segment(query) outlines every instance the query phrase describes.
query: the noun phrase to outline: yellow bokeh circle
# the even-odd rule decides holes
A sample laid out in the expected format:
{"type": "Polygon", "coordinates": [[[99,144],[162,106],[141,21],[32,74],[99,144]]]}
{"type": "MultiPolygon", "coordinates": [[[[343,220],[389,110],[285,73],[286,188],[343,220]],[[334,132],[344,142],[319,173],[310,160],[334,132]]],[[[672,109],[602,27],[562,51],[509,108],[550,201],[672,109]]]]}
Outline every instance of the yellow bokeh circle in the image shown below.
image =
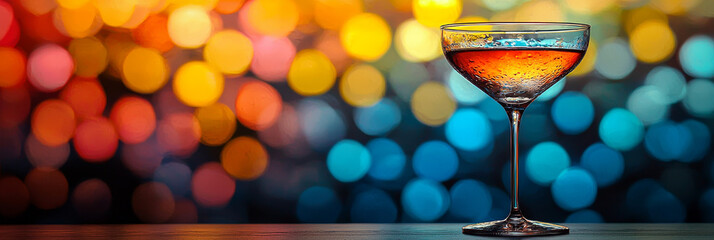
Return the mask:
{"type": "Polygon", "coordinates": [[[437,27],[444,24],[451,23],[458,19],[462,11],[462,4],[461,0],[414,0],[412,4],[413,14],[418,22],[426,26],[433,27],[437,27]]]}
{"type": "Polygon", "coordinates": [[[660,11],[648,6],[646,6],[624,12],[623,17],[623,26],[627,34],[631,34],[635,29],[638,26],[644,22],[649,21],[659,21],[664,23],[668,23],[668,16],[660,11]]]}
{"type": "Polygon", "coordinates": [[[225,30],[215,34],[210,38],[205,47],[203,52],[204,58],[208,63],[215,67],[220,71],[226,74],[240,74],[245,72],[248,68],[252,60],[254,51],[253,46],[249,38],[239,32],[232,30],[225,30]]]}
{"type": "Polygon", "coordinates": [[[216,102],[222,94],[224,87],[224,78],[216,69],[204,62],[198,61],[192,61],[181,66],[176,72],[174,76],[173,89],[175,94],[180,101],[189,106],[196,107],[201,107],[210,105],[216,102]]]}
{"type": "Polygon", "coordinates": [[[327,56],[318,50],[310,49],[306,49],[297,53],[289,70],[287,80],[290,87],[296,92],[301,95],[306,96],[320,95],[328,91],[334,84],[336,76],[336,70],[334,66],[327,56]]]}
{"type": "Polygon", "coordinates": [[[317,24],[321,27],[326,29],[335,30],[340,29],[341,26],[353,16],[363,12],[363,8],[362,1],[358,0],[314,0],[314,17],[317,24]]]}
{"type": "Polygon", "coordinates": [[[228,174],[235,178],[242,180],[252,180],[261,176],[266,170],[268,163],[268,154],[266,150],[260,142],[253,138],[243,136],[232,140],[226,144],[221,153],[221,162],[224,169],[228,174]]]}
{"type": "Polygon", "coordinates": [[[346,70],[341,79],[339,85],[340,94],[345,101],[352,106],[363,107],[370,106],[376,103],[384,96],[386,85],[384,77],[377,69],[370,65],[366,64],[358,64],[352,66],[346,70]]]}
{"type": "Polygon", "coordinates": [[[565,14],[558,2],[551,0],[535,0],[526,2],[517,9],[515,13],[514,20],[519,21],[554,22],[563,21],[565,17],[564,16],[565,14]]]}
{"type": "Polygon", "coordinates": [[[137,4],[138,7],[140,7],[148,9],[152,13],[159,13],[163,11],[167,8],[168,4],[168,0],[139,0],[137,4]]]}
{"type": "Polygon", "coordinates": [[[57,8],[54,13],[53,18],[54,26],[62,33],[67,36],[75,38],[81,38],[94,35],[101,29],[103,23],[95,7],[91,4],[87,4],[74,9],[62,8],[57,8]]]}
{"type": "Polygon", "coordinates": [[[435,28],[426,27],[418,22],[413,18],[402,23],[397,29],[395,35],[395,44],[397,52],[403,59],[413,62],[423,62],[430,61],[442,55],[439,30],[435,28]]]}
{"type": "Polygon", "coordinates": [[[120,26],[130,20],[134,12],[135,8],[137,4],[137,0],[93,0],[92,2],[99,12],[100,15],[105,24],[111,26],[116,27],[120,26]]]}
{"type": "Polygon", "coordinates": [[[699,5],[700,1],[711,1],[709,0],[651,0],[649,4],[665,13],[671,15],[681,15],[686,13],[693,8],[699,5]]]}
{"type": "Polygon", "coordinates": [[[246,11],[248,21],[252,28],[260,34],[265,35],[282,37],[287,35],[294,30],[297,25],[299,18],[299,14],[297,4],[292,0],[254,0],[242,11],[246,11]]]}
{"type": "Polygon", "coordinates": [[[236,117],[229,107],[221,103],[215,103],[205,107],[197,108],[194,113],[199,123],[201,131],[201,137],[200,141],[204,144],[210,146],[217,146],[221,145],[230,139],[234,134],[236,127],[236,117]]]}
{"type": "Polygon", "coordinates": [[[416,89],[412,96],[411,103],[411,108],[414,115],[420,122],[430,126],[438,126],[444,124],[449,119],[456,109],[456,104],[449,93],[446,87],[439,83],[432,81],[424,83],[416,89]]]}
{"type": "Polygon", "coordinates": [[[218,1],[219,0],[163,0],[161,1],[166,1],[171,5],[170,8],[173,7],[179,7],[187,5],[197,5],[202,7],[207,10],[211,10],[212,9],[217,5],[218,1]]]}
{"type": "Polygon", "coordinates": [[[58,5],[63,8],[70,9],[76,9],[81,7],[85,5],[91,1],[89,0],[56,0],[58,5]]]}
{"type": "Polygon", "coordinates": [[[595,40],[591,39],[588,48],[585,55],[581,61],[578,65],[568,76],[575,77],[584,75],[591,72],[594,68],[596,62],[598,49],[597,45],[595,40]]]}
{"type": "Polygon", "coordinates": [[[131,17],[124,23],[119,27],[130,29],[132,29],[136,28],[143,22],[147,19],[151,12],[151,8],[145,7],[145,5],[137,5],[131,17]]]}
{"type": "Polygon", "coordinates": [[[637,59],[646,63],[656,63],[665,60],[671,56],[675,50],[676,38],[668,24],[660,21],[646,21],[635,28],[631,34],[630,39],[630,48],[637,59]]]}
{"type": "Polygon", "coordinates": [[[362,13],[349,19],[340,30],[340,39],[343,47],[349,55],[355,58],[368,61],[373,61],[379,59],[389,49],[391,42],[391,29],[384,19],[378,15],[370,13],[362,13]]]}
{"type": "Polygon", "coordinates": [[[211,20],[209,15],[203,7],[195,5],[187,5],[174,10],[169,16],[167,25],[169,36],[174,43],[178,46],[186,48],[198,48],[206,42],[210,36],[213,28],[211,20]]]}
{"type": "Polygon", "coordinates": [[[230,14],[235,12],[239,10],[245,4],[246,0],[218,0],[218,1],[215,6],[214,10],[218,13],[223,14],[230,14]]]}
{"type": "Polygon", "coordinates": [[[124,62],[122,71],[123,75],[122,79],[125,86],[131,90],[138,93],[147,94],[154,93],[166,84],[168,79],[169,73],[168,67],[166,61],[158,51],[152,48],[134,47],[126,56],[124,62]]]}
{"type": "Polygon", "coordinates": [[[75,62],[75,74],[84,77],[95,77],[104,71],[108,63],[108,54],[107,50],[100,40],[93,37],[89,37],[87,38],[73,39],[68,46],[68,50],[75,62]]]}
{"type": "Polygon", "coordinates": [[[601,0],[593,1],[571,0],[565,0],[566,6],[574,12],[580,14],[584,14],[591,15],[599,13],[606,9],[611,7],[615,4],[616,0],[601,0]]]}

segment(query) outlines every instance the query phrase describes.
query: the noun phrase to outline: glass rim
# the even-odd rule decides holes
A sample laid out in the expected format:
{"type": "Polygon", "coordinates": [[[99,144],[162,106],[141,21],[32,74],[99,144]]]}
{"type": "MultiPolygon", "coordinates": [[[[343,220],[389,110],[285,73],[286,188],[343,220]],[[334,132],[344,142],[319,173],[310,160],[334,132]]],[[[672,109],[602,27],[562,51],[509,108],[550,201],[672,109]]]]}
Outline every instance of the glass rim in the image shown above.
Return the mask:
{"type": "Polygon", "coordinates": [[[569,22],[465,22],[461,23],[453,23],[441,25],[440,28],[443,31],[449,31],[470,33],[525,33],[548,32],[552,33],[565,32],[573,32],[589,30],[592,27],[588,24],[569,22]],[[543,29],[531,30],[527,29],[517,30],[489,30],[467,29],[457,29],[461,27],[496,26],[499,25],[505,25],[516,26],[520,25],[527,26],[535,26],[540,25],[547,27],[543,29]],[[553,26],[553,29],[548,29],[547,26],[553,26]]]}

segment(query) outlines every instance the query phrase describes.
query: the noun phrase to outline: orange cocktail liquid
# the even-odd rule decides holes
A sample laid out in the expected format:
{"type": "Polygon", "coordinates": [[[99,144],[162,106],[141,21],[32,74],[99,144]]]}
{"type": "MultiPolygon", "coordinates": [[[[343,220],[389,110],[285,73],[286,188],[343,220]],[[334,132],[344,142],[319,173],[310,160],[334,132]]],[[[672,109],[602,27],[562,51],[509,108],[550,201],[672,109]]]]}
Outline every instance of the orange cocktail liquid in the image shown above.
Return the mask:
{"type": "Polygon", "coordinates": [[[546,48],[517,48],[499,49],[464,49],[446,52],[446,58],[464,77],[502,104],[511,105],[527,104],[571,71],[577,65],[584,55],[584,51],[546,48]]]}

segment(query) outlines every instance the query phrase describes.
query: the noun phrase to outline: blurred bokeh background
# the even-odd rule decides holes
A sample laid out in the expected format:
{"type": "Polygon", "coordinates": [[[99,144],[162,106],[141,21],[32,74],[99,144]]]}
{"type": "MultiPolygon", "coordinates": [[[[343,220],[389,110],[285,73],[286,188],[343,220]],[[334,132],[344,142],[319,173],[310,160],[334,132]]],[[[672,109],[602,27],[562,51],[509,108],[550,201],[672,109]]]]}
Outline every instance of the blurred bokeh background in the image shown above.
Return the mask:
{"type": "Polygon", "coordinates": [[[179,0],[0,0],[0,223],[122,223],[371,222],[478,222],[506,217],[508,204],[508,125],[504,110],[450,68],[441,53],[438,25],[459,21],[568,21],[592,24],[591,45],[579,68],[539,97],[524,114],[521,139],[521,202],[527,217],[556,222],[691,222],[714,221],[714,167],[711,146],[714,111],[714,1],[700,0],[179,0]]]}

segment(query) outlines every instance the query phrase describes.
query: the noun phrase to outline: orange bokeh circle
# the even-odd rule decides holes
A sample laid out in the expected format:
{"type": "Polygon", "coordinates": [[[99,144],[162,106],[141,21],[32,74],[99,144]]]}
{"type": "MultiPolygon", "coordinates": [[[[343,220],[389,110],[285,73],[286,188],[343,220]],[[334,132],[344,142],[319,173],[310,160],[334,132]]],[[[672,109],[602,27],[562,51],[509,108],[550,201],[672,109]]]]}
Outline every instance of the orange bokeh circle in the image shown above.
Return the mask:
{"type": "Polygon", "coordinates": [[[14,48],[4,47],[0,47],[0,59],[2,59],[3,64],[0,64],[0,87],[7,87],[14,86],[18,85],[23,82],[25,78],[26,62],[26,58],[24,54],[18,50],[14,48]]]}
{"type": "Polygon", "coordinates": [[[235,178],[242,180],[252,180],[261,176],[265,171],[268,165],[268,154],[266,150],[260,142],[253,138],[243,136],[232,140],[226,144],[221,153],[221,163],[226,172],[235,178]]]}
{"type": "Polygon", "coordinates": [[[68,142],[73,135],[75,129],[76,121],[75,114],[71,106],[62,100],[50,99],[39,104],[35,109],[32,115],[32,120],[31,124],[32,128],[32,132],[38,139],[42,143],[49,146],[56,146],[68,142]]]}
{"type": "Polygon", "coordinates": [[[102,162],[111,158],[117,150],[118,144],[118,137],[116,131],[112,122],[105,118],[94,118],[85,120],[77,126],[73,142],[75,149],[81,158],[82,158],[89,162],[102,162]]]}
{"type": "Polygon", "coordinates": [[[119,99],[114,105],[110,113],[110,117],[116,128],[120,140],[126,143],[133,144],[142,142],[149,138],[156,128],[156,116],[153,107],[149,101],[135,96],[127,96],[119,99]]]}
{"type": "Polygon", "coordinates": [[[280,95],[273,87],[266,83],[259,81],[249,81],[242,85],[238,92],[235,104],[237,117],[240,123],[249,128],[255,130],[261,130],[271,126],[277,120],[282,108],[282,99],[280,95]]]}
{"type": "Polygon", "coordinates": [[[45,210],[54,209],[64,205],[68,196],[68,183],[63,173],[57,170],[49,168],[35,168],[26,175],[25,180],[25,184],[29,190],[31,201],[35,207],[45,210]]]}
{"type": "Polygon", "coordinates": [[[132,35],[136,43],[144,47],[156,49],[161,52],[165,52],[173,48],[174,45],[169,36],[167,27],[168,19],[165,15],[151,15],[142,22],[137,28],[132,31],[132,35]]]}
{"type": "Polygon", "coordinates": [[[75,77],[68,83],[64,89],[60,92],[59,97],[70,105],[79,119],[83,119],[100,116],[106,107],[106,101],[107,101],[105,92],[102,86],[97,79],[91,78],[75,77]]]}

